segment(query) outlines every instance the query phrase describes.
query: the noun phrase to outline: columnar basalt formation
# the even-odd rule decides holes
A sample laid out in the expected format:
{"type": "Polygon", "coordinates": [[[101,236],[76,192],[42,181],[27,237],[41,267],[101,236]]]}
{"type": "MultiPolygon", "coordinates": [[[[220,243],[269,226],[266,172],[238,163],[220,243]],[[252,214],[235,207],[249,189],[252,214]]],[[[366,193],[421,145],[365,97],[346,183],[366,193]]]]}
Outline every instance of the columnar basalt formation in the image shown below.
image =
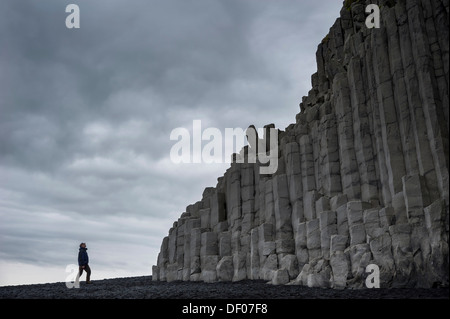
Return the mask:
{"type": "Polygon", "coordinates": [[[278,134],[279,145],[278,170],[273,175],[260,175],[259,164],[233,162],[214,188],[206,188],[201,200],[189,206],[163,239],[157,265],[153,267],[153,280],[228,281],[247,279],[262,279],[277,284],[297,284],[312,287],[365,287],[366,265],[375,264],[380,270],[381,287],[429,287],[448,284],[449,270],[448,238],[449,234],[449,112],[449,36],[449,4],[447,0],[369,1],[345,1],[339,17],[317,49],[317,72],[312,75],[312,88],[302,101],[296,121],[278,134]],[[380,5],[381,28],[367,29],[365,7],[371,3],[380,5]]]}

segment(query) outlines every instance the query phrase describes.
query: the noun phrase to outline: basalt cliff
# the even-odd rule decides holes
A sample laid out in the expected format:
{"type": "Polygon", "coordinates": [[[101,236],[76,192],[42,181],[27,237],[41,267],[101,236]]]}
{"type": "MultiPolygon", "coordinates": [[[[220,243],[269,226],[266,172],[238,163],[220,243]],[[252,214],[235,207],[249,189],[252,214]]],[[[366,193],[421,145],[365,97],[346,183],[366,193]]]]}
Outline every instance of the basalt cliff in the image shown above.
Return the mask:
{"type": "MultiPolygon", "coordinates": [[[[262,279],[275,284],[295,284],[313,287],[348,288],[366,287],[367,265],[378,266],[381,287],[425,287],[448,286],[449,274],[449,132],[449,0],[346,0],[337,19],[316,50],[317,72],[311,76],[312,88],[302,100],[295,123],[278,132],[278,170],[273,174],[260,174],[260,163],[233,163],[214,187],[206,188],[200,201],[188,206],[163,240],[157,262],[153,269],[153,280],[172,281],[238,281],[244,279],[262,279]],[[368,28],[365,23],[368,14],[364,11],[369,4],[377,4],[380,9],[380,28],[368,28]]],[[[248,146],[239,155],[245,157],[248,146]]]]}

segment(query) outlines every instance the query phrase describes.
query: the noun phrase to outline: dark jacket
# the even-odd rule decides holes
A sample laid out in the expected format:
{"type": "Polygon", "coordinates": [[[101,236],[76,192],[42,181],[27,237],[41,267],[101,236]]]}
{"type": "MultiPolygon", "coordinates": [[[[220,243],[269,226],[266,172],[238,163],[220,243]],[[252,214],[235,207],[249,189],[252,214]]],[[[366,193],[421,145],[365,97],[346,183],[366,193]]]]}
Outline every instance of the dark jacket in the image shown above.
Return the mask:
{"type": "Polygon", "coordinates": [[[88,264],[89,262],[89,258],[87,252],[87,248],[84,248],[80,247],[79,250],[78,258],[78,262],[79,266],[83,266],[88,264]]]}

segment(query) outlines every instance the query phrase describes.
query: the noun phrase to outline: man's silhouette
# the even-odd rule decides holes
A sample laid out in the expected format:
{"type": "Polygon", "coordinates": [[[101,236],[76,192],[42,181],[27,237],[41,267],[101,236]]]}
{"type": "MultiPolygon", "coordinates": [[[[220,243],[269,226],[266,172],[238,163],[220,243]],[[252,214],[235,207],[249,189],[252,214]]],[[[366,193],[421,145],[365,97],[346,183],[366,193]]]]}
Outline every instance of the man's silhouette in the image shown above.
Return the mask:
{"type": "Polygon", "coordinates": [[[89,262],[89,258],[87,252],[86,244],[85,243],[81,243],[80,245],[78,257],[79,270],[79,274],[78,277],[81,277],[84,269],[87,273],[86,278],[86,283],[89,284],[92,282],[90,280],[91,270],[88,264],[89,262]]]}

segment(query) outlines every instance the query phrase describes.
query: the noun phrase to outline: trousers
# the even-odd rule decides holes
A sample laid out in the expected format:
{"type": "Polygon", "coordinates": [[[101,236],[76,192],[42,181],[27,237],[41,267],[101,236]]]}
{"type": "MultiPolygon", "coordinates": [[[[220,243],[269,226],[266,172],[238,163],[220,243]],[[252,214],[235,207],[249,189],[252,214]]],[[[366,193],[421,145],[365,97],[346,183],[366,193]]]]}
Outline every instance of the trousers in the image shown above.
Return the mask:
{"type": "Polygon", "coordinates": [[[79,266],[79,276],[80,278],[83,272],[84,269],[86,271],[86,282],[89,282],[90,280],[91,270],[88,264],[84,265],[85,268],[83,269],[82,266],[79,266]]]}

